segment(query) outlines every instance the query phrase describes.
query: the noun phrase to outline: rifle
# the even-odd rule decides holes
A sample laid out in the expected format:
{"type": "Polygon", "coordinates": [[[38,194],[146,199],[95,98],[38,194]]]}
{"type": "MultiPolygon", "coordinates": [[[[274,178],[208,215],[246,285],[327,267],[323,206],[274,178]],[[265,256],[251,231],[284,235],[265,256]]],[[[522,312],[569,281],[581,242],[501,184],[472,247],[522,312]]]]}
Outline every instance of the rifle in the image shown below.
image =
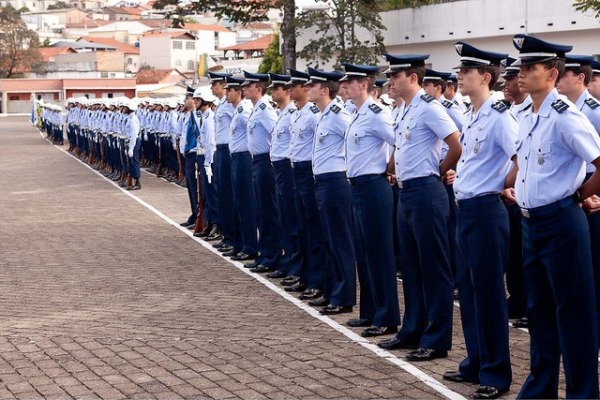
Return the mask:
{"type": "Polygon", "coordinates": [[[179,144],[180,140],[176,138],[176,148],[175,150],[177,158],[178,166],[178,182],[181,182],[184,178],[184,174],[181,156],[179,149],[179,144]]]}
{"type": "Polygon", "coordinates": [[[203,189],[201,179],[202,179],[201,174],[198,163],[196,162],[195,170],[197,182],[198,202],[198,211],[197,218],[194,231],[194,235],[195,235],[203,231],[205,227],[204,214],[203,189]]]}

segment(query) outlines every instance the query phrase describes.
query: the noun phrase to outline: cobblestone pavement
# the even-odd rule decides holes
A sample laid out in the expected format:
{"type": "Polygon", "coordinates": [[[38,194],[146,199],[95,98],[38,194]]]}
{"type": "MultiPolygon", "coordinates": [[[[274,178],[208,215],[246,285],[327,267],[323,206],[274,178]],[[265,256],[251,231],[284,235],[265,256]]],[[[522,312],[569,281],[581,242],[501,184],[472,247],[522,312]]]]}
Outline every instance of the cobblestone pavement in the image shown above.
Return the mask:
{"type": "MultiPolygon", "coordinates": [[[[141,203],[63,151],[45,141],[25,118],[4,118],[0,120],[0,384],[0,398],[220,398],[274,398],[458,398],[469,395],[476,386],[441,382],[441,373],[454,368],[465,354],[457,311],[455,318],[454,348],[448,359],[412,365],[402,362],[403,351],[379,352],[367,341],[341,326],[352,314],[319,319],[314,312],[276,291],[276,283],[258,279],[212,252],[172,222],[184,221],[189,212],[187,195],[184,189],[143,172],[142,190],[134,193],[141,203]]],[[[511,346],[515,383],[505,398],[514,398],[526,375],[528,362],[528,333],[511,328],[511,346]]]]}

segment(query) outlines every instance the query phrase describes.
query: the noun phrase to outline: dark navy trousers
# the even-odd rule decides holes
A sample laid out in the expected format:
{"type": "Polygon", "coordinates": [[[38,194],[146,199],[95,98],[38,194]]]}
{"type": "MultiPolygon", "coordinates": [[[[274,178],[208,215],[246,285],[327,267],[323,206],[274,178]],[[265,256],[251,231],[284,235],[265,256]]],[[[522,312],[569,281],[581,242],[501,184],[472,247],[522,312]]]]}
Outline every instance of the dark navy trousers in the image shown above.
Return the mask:
{"type": "Polygon", "coordinates": [[[457,209],[453,186],[444,184],[448,196],[449,204],[448,231],[449,252],[450,260],[450,264],[452,275],[456,282],[456,277],[458,252],[457,231],[457,209]]]}
{"type": "Polygon", "coordinates": [[[524,316],[527,305],[527,299],[523,280],[522,261],[523,263],[522,250],[523,248],[522,243],[521,210],[517,204],[506,206],[508,212],[510,229],[509,232],[509,259],[506,272],[506,288],[509,295],[508,300],[508,308],[509,318],[520,318],[524,316]]]}
{"type": "Polygon", "coordinates": [[[294,180],[299,199],[298,209],[300,217],[302,221],[304,238],[301,242],[304,245],[302,249],[305,262],[301,277],[302,281],[306,283],[308,287],[324,291],[327,271],[329,262],[328,246],[320,219],[315,192],[315,182],[312,170],[312,162],[307,161],[293,163],[294,180]]]}
{"type": "Polygon", "coordinates": [[[402,327],[397,335],[399,339],[417,344],[424,348],[440,350],[450,350],[452,338],[453,296],[454,283],[451,273],[448,234],[449,203],[446,188],[436,175],[403,181],[398,204],[398,224],[402,262],[402,269],[405,309],[402,327]]]}
{"type": "Polygon", "coordinates": [[[326,275],[327,282],[326,286],[325,297],[329,299],[331,304],[339,306],[352,306],[356,304],[356,264],[353,241],[352,220],[352,200],[350,186],[345,172],[332,172],[315,175],[315,192],[320,218],[327,241],[331,258],[331,262],[326,275]]]}
{"type": "Polygon", "coordinates": [[[302,256],[299,237],[300,223],[297,208],[292,167],[290,159],[284,159],[272,162],[274,170],[276,187],[276,198],[278,213],[278,219],[280,224],[281,230],[280,236],[283,253],[279,265],[279,271],[291,276],[299,276],[301,271],[302,263],[302,256]]]}
{"type": "MultiPolygon", "coordinates": [[[[595,213],[587,216],[588,224],[589,225],[591,242],[592,260],[595,290],[596,310],[599,332],[599,339],[600,337],[600,213],[595,213]]],[[[591,177],[592,173],[586,173],[586,181],[591,177]]]]}
{"type": "Polygon", "coordinates": [[[139,137],[138,137],[135,144],[133,153],[133,157],[128,157],[129,171],[133,179],[139,179],[141,175],[140,166],[140,153],[141,141],[139,137]]]}
{"type": "Polygon", "coordinates": [[[370,174],[350,178],[352,199],[355,216],[354,220],[355,244],[356,258],[361,292],[360,303],[360,318],[371,319],[374,326],[396,326],[400,324],[400,318],[393,244],[393,231],[392,217],[393,197],[392,190],[384,174],[370,174]]]}
{"type": "Polygon", "coordinates": [[[509,239],[509,226],[508,213],[498,194],[492,194],[458,201],[457,216],[457,236],[458,240],[457,279],[461,318],[467,352],[467,356],[460,364],[459,368],[461,375],[471,382],[479,381],[482,386],[492,386],[502,390],[510,388],[512,380],[512,371],[510,362],[507,303],[505,294],[504,273],[508,261],[509,239]]]}
{"type": "Polygon", "coordinates": [[[197,219],[198,211],[198,200],[197,181],[196,176],[197,160],[197,156],[196,152],[186,152],[184,156],[185,168],[186,185],[188,193],[188,197],[190,202],[191,212],[188,222],[195,223],[197,219]]]}
{"type": "Polygon", "coordinates": [[[257,221],[259,236],[258,246],[259,250],[259,256],[256,262],[268,267],[278,267],[281,258],[282,252],[281,242],[279,237],[281,230],[277,216],[277,208],[275,196],[275,179],[273,167],[271,163],[269,153],[262,153],[264,154],[253,155],[252,168],[253,185],[256,203],[257,221]]]}
{"type": "Polygon", "coordinates": [[[221,230],[223,237],[223,242],[232,246],[239,251],[234,245],[236,236],[238,235],[234,221],[233,202],[232,172],[231,163],[231,155],[227,144],[216,145],[217,147],[214,158],[213,169],[214,175],[213,179],[217,182],[217,203],[218,220],[221,226],[221,230]]]}
{"type": "Polygon", "coordinates": [[[219,223],[217,197],[217,184],[216,180],[213,176],[209,184],[204,165],[205,159],[205,155],[198,155],[197,159],[198,167],[200,171],[202,188],[205,221],[217,224],[219,223]]]}
{"type": "Polygon", "coordinates": [[[562,355],[566,386],[566,398],[598,398],[598,337],[589,229],[585,214],[572,198],[564,199],[529,211],[529,218],[523,217],[523,271],[528,300],[527,315],[529,319],[529,331],[531,339],[531,371],[518,396],[525,399],[558,398],[559,367],[562,355]]]}
{"type": "Polygon", "coordinates": [[[257,225],[256,206],[252,180],[252,157],[248,151],[231,153],[232,161],[232,179],[234,199],[234,213],[237,209],[238,215],[234,214],[234,225],[239,221],[239,234],[233,246],[246,254],[255,255],[258,253],[257,225]]]}

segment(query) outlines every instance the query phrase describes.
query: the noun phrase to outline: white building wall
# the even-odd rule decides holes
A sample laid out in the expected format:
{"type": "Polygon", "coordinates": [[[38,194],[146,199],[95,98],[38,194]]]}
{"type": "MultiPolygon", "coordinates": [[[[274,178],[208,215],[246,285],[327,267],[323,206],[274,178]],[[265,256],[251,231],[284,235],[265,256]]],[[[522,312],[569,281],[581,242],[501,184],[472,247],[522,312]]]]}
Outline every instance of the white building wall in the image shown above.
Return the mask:
{"type": "Polygon", "coordinates": [[[167,36],[159,36],[155,37],[140,37],[140,65],[147,64],[155,68],[160,69],[174,68],[171,64],[171,38],[167,36]]]}

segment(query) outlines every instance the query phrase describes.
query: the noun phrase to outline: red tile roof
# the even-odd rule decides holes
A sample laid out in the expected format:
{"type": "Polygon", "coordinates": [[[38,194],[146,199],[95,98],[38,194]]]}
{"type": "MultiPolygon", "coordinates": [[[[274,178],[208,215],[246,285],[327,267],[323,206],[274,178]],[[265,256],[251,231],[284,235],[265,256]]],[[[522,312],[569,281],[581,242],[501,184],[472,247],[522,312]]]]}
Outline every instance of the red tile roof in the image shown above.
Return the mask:
{"type": "Polygon", "coordinates": [[[44,48],[39,48],[39,50],[42,56],[42,60],[45,62],[51,62],[55,56],[61,54],[75,53],[77,52],[73,49],[69,47],[46,47],[44,48]]]}
{"type": "Polygon", "coordinates": [[[166,37],[186,39],[195,39],[195,37],[191,34],[187,32],[178,31],[172,32],[174,31],[160,31],[156,30],[154,31],[150,31],[144,32],[143,37],[166,37]]]}
{"type": "Polygon", "coordinates": [[[172,26],[172,21],[163,19],[142,19],[136,21],[149,27],[156,28],[171,28],[172,26]]]}
{"type": "Polygon", "coordinates": [[[120,14],[124,14],[135,15],[140,16],[143,10],[137,7],[105,7],[105,10],[112,11],[113,13],[120,14]]]}
{"type": "Polygon", "coordinates": [[[82,22],[78,23],[67,23],[66,26],[68,28],[95,28],[106,25],[110,23],[113,23],[115,21],[109,21],[97,20],[87,19],[82,22]]]}
{"type": "Polygon", "coordinates": [[[186,30],[195,31],[193,32],[202,30],[206,31],[225,32],[232,32],[228,29],[220,25],[213,24],[209,25],[205,24],[190,23],[187,23],[181,27],[186,30]]]}
{"type": "Polygon", "coordinates": [[[136,84],[157,84],[162,83],[177,82],[186,78],[177,71],[178,70],[172,69],[156,69],[152,70],[142,70],[137,73],[136,78],[136,84]],[[173,79],[173,72],[179,74],[181,79],[173,79]]]}
{"type": "Polygon", "coordinates": [[[237,45],[223,48],[219,49],[225,51],[231,50],[242,51],[265,50],[271,42],[273,38],[273,35],[266,35],[258,39],[237,45]]]}
{"type": "Polygon", "coordinates": [[[139,48],[116,40],[111,38],[100,37],[88,36],[83,36],[77,40],[82,40],[94,43],[109,45],[117,48],[117,50],[122,52],[126,54],[140,54],[139,48]]]}

